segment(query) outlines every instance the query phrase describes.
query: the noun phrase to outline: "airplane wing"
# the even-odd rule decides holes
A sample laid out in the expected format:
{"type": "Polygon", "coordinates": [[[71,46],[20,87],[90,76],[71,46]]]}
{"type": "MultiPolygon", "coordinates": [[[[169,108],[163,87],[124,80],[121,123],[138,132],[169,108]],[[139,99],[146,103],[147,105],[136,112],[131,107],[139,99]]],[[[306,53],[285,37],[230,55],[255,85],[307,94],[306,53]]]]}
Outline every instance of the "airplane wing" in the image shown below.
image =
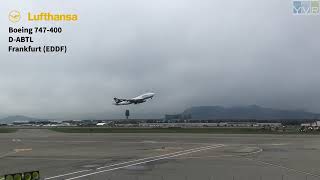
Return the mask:
{"type": "Polygon", "coordinates": [[[132,99],[126,99],[126,101],[133,103],[137,102],[138,101],[140,100],[132,99]]]}
{"type": "Polygon", "coordinates": [[[125,101],[128,101],[128,99],[124,99],[114,98],[114,100],[117,104],[118,103],[125,101]]]}
{"type": "Polygon", "coordinates": [[[140,100],[130,99],[126,99],[114,98],[114,101],[117,103],[124,102],[124,101],[132,103],[134,103],[140,100]]]}

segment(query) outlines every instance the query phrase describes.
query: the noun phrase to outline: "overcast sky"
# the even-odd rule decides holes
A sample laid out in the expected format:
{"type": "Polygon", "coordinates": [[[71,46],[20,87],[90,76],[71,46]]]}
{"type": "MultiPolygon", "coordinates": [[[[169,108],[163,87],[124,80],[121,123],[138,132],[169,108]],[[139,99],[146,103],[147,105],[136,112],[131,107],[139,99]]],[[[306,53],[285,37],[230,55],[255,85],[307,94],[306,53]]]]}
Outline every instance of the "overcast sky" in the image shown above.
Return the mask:
{"type": "Polygon", "coordinates": [[[178,113],[191,106],[206,105],[217,105],[230,106],[255,104],[267,107],[287,109],[301,109],[320,113],[320,37],[320,16],[292,16],[292,0],[271,0],[265,1],[243,0],[102,0],[6,0],[1,5],[0,28],[0,117],[19,114],[36,117],[65,119],[96,118],[113,118],[122,117],[126,108],[131,110],[132,117],[161,117],[166,113],[178,113]],[[43,54],[8,54],[8,27],[33,27],[37,25],[62,26],[64,32],[60,35],[34,35],[34,45],[68,45],[68,53],[55,55],[43,54]],[[62,23],[31,23],[26,21],[26,12],[79,13],[79,21],[62,23]],[[140,105],[123,107],[113,106],[112,97],[132,97],[148,91],[156,92],[156,96],[153,100],[140,105]],[[14,24],[8,21],[8,13],[14,9],[21,11],[22,19],[20,23],[14,24]]]}

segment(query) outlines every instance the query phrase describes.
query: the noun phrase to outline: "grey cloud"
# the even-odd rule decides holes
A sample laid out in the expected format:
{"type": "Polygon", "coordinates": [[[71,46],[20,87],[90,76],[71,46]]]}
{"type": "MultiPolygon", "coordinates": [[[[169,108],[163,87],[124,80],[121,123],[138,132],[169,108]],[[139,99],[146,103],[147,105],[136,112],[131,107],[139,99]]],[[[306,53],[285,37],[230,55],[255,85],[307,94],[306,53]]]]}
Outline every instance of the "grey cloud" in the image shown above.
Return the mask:
{"type": "MultiPolygon", "coordinates": [[[[202,1],[190,0],[139,0],[105,1],[101,0],[89,1],[33,1],[23,2],[12,0],[4,3],[0,10],[5,14],[18,5],[25,12],[29,11],[38,12],[45,10],[59,12],[77,12],[80,16],[79,23],[55,23],[65,29],[64,35],[42,37],[42,42],[65,43],[69,46],[69,53],[65,55],[13,55],[6,52],[8,33],[1,28],[0,92],[0,111],[1,115],[14,114],[32,115],[37,117],[68,118],[85,118],[89,117],[102,118],[122,117],[125,107],[116,107],[111,105],[113,96],[131,97],[147,91],[157,92],[156,98],[146,104],[130,107],[136,116],[160,117],[165,113],[175,113],[193,105],[227,105],[257,104],[269,107],[295,109],[305,109],[311,111],[320,112],[320,87],[317,82],[320,76],[319,66],[320,62],[319,39],[320,25],[319,16],[292,16],[290,0],[281,1],[275,0],[259,2],[251,0],[236,1],[206,0],[202,1]]],[[[10,25],[5,18],[1,23],[2,28],[10,25]]],[[[22,23],[23,27],[31,24],[22,23]]]]}

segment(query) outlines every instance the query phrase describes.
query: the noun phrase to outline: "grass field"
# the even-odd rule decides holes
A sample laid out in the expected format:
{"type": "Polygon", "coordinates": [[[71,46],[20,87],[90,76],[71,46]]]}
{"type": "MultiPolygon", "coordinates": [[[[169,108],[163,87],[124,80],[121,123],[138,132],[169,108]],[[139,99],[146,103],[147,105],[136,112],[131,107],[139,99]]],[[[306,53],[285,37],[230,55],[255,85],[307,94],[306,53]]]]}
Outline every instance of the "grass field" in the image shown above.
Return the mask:
{"type": "Polygon", "coordinates": [[[10,128],[0,128],[0,133],[10,133],[18,131],[16,130],[18,129],[10,128]]]}
{"type": "Polygon", "coordinates": [[[280,132],[279,132],[261,129],[255,128],[92,128],[85,127],[81,128],[51,128],[49,129],[57,132],[70,133],[195,133],[216,134],[287,134],[298,133],[294,131],[280,132]]]}

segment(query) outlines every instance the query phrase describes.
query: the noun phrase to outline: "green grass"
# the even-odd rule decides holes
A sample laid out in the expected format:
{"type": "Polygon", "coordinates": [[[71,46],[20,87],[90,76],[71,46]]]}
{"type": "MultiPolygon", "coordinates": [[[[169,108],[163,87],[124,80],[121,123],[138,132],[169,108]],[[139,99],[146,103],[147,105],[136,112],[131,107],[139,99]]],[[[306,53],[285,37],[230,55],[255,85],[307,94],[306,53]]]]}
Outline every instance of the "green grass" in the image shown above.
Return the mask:
{"type": "Polygon", "coordinates": [[[0,128],[0,133],[10,133],[15,132],[18,130],[14,128],[0,128]]]}
{"type": "Polygon", "coordinates": [[[215,134],[285,134],[294,133],[292,132],[278,132],[266,130],[255,128],[92,128],[84,127],[80,128],[76,127],[78,128],[51,128],[49,129],[57,132],[70,133],[194,133],[215,134]]]}

